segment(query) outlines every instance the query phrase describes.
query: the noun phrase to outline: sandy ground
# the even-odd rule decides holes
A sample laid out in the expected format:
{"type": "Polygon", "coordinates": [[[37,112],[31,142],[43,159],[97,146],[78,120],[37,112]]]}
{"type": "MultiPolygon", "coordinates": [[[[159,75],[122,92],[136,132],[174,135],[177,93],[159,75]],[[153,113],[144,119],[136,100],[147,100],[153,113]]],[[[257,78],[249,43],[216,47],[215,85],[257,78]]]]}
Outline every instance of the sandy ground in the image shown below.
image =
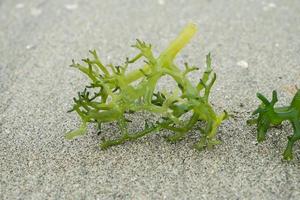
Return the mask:
{"type": "MultiPolygon", "coordinates": [[[[258,90],[269,96],[274,88],[279,92],[280,105],[289,103],[293,95],[293,86],[300,83],[300,2],[296,0],[274,1],[199,0],[183,1],[160,0],[148,1],[72,1],[68,0],[46,1],[39,0],[33,1],[0,0],[0,168],[0,199],[300,199],[300,143],[295,146],[295,160],[289,163],[281,161],[281,155],[287,142],[286,138],[292,130],[288,123],[280,129],[272,129],[266,142],[257,145],[255,138],[255,128],[247,126],[245,122],[258,104],[255,94],[258,90]],[[177,144],[169,144],[160,136],[166,133],[151,135],[135,142],[112,148],[102,152],[98,147],[101,136],[97,136],[95,128],[91,127],[87,135],[73,141],[65,141],[64,132],[79,126],[79,121],[75,114],[66,114],[72,103],[72,98],[87,82],[83,75],[74,69],[68,67],[72,58],[79,59],[86,56],[89,49],[97,49],[105,63],[110,62],[117,63],[123,61],[125,57],[135,55],[135,50],[129,47],[138,38],[152,43],[157,54],[164,49],[186,23],[191,21],[199,26],[199,31],[188,47],[184,49],[177,59],[178,64],[188,61],[193,64],[203,66],[206,53],[211,52],[218,79],[212,94],[212,101],[218,111],[225,109],[236,116],[220,126],[219,138],[224,142],[211,151],[197,152],[191,148],[197,137],[197,133],[191,133],[189,138],[177,144]]],[[[103,134],[107,136],[112,135],[116,129],[112,126],[103,134]]],[[[135,115],[134,120],[137,124],[143,115],[135,115]]],[[[169,81],[161,82],[161,87],[169,87],[169,81]]]]}

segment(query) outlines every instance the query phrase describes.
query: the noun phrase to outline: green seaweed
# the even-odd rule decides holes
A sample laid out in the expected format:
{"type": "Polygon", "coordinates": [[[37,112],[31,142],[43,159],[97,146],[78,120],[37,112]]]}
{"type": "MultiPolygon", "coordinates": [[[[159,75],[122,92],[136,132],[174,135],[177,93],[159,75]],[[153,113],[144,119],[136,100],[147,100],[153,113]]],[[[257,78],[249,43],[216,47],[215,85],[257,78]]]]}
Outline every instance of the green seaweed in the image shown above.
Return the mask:
{"type": "Polygon", "coordinates": [[[209,97],[211,89],[216,79],[216,75],[213,71],[211,65],[211,57],[209,53],[206,58],[206,69],[198,83],[194,85],[188,77],[189,73],[199,69],[196,67],[185,64],[185,69],[181,70],[173,61],[178,53],[190,40],[195,34],[197,29],[194,24],[188,24],[175,40],[156,58],[153,54],[151,45],[139,40],[132,46],[140,52],[132,59],[126,59],[125,63],[119,66],[107,65],[102,64],[95,50],[90,52],[92,58],[83,59],[83,64],[73,62],[71,66],[78,69],[90,78],[91,82],[83,91],[78,93],[78,97],[74,99],[74,103],[73,107],[70,111],[76,112],[81,119],[82,123],[79,129],[70,132],[66,134],[66,139],[71,139],[77,136],[85,134],[88,123],[96,123],[100,129],[102,123],[117,122],[121,134],[120,138],[109,140],[104,139],[100,145],[102,149],[132,141],[148,134],[163,130],[169,130],[175,133],[167,137],[167,141],[174,142],[184,139],[188,132],[193,129],[200,120],[204,128],[197,128],[201,136],[200,140],[194,145],[196,149],[201,150],[206,147],[210,148],[219,143],[216,137],[217,130],[222,121],[228,117],[226,111],[219,115],[216,114],[212,106],[209,102],[209,97]],[[144,111],[158,115],[161,119],[153,123],[148,123],[146,120],[144,129],[135,133],[129,133],[128,128],[128,123],[130,123],[125,114],[137,112],[144,111]],[[177,88],[172,92],[168,92],[156,91],[158,82],[163,76],[170,76],[177,84],[177,88]],[[144,59],[145,63],[142,67],[134,71],[128,72],[128,66],[140,59],[144,59]],[[191,113],[190,119],[186,119],[183,116],[187,113],[191,113]]]}
{"type": "Polygon", "coordinates": [[[286,148],[283,154],[283,158],[286,160],[293,160],[293,147],[296,141],[300,139],[300,90],[298,90],[289,106],[278,107],[274,107],[278,100],[276,91],[273,91],[272,100],[268,101],[266,97],[259,93],[257,93],[257,97],[262,101],[262,104],[253,112],[253,116],[258,114],[258,117],[254,119],[248,120],[248,124],[257,124],[257,142],[261,142],[265,140],[267,131],[272,125],[276,126],[280,125],[283,121],[288,121],[292,124],[293,130],[293,135],[288,136],[288,143],[286,148]]]}

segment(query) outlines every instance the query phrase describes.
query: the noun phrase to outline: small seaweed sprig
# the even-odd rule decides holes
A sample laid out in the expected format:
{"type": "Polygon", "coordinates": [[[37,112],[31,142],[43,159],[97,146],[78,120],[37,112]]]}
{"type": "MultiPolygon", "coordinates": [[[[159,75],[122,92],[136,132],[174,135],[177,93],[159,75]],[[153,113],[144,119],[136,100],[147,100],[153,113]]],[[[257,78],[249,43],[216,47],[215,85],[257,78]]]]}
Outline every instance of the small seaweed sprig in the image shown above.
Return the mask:
{"type": "Polygon", "coordinates": [[[277,126],[281,124],[285,120],[289,121],[292,125],[294,131],[292,135],[288,137],[288,143],[286,148],[283,154],[283,158],[286,160],[293,160],[293,147],[295,142],[300,139],[300,90],[298,90],[289,106],[278,107],[274,107],[278,100],[276,91],[273,91],[272,100],[268,101],[266,97],[259,93],[257,93],[257,97],[263,102],[253,113],[253,115],[259,114],[257,115],[259,116],[255,119],[248,120],[248,124],[257,124],[257,138],[258,142],[263,142],[266,138],[266,132],[272,125],[277,126]]]}
{"type": "Polygon", "coordinates": [[[129,141],[135,140],[150,133],[164,129],[169,130],[175,133],[167,138],[167,141],[174,142],[182,140],[198,121],[203,121],[204,127],[199,129],[202,138],[194,145],[196,149],[201,150],[206,147],[210,148],[219,143],[216,137],[217,130],[222,121],[228,117],[226,111],[218,116],[209,102],[209,95],[212,87],[216,79],[216,75],[213,71],[211,65],[211,57],[209,53],[206,58],[206,69],[199,82],[194,86],[188,77],[188,74],[199,68],[185,64],[185,69],[181,70],[173,61],[178,53],[190,40],[196,32],[196,26],[189,23],[179,36],[157,58],[153,54],[151,45],[139,40],[132,46],[140,52],[132,59],[126,59],[125,63],[119,66],[109,65],[104,65],[99,58],[96,51],[90,51],[92,58],[83,59],[84,64],[74,63],[71,66],[78,69],[89,77],[92,82],[83,91],[78,93],[78,97],[74,99],[74,103],[73,108],[69,111],[75,111],[81,119],[82,123],[79,129],[70,132],[66,134],[66,139],[71,139],[77,136],[85,134],[88,123],[96,123],[100,129],[102,124],[109,122],[117,122],[121,135],[119,138],[111,140],[103,140],[100,146],[103,149],[129,141]],[[131,122],[126,118],[125,114],[137,112],[138,111],[145,111],[159,115],[162,118],[156,122],[151,124],[146,121],[144,129],[135,133],[129,133],[127,124],[131,122]],[[164,76],[169,76],[176,81],[178,88],[172,92],[166,92],[156,91],[157,82],[164,76]],[[128,66],[140,59],[145,59],[145,64],[137,70],[128,72],[128,66]],[[188,120],[183,117],[187,113],[191,113],[191,117],[188,120]]]}

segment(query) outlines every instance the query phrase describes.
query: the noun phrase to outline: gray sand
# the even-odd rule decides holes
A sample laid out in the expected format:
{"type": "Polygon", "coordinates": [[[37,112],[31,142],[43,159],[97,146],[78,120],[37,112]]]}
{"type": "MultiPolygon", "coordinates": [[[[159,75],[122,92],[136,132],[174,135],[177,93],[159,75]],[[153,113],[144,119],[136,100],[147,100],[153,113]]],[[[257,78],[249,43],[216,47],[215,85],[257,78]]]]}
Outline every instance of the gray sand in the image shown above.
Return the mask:
{"type": "MultiPolygon", "coordinates": [[[[272,129],[266,142],[257,145],[255,138],[255,128],[246,126],[245,122],[259,103],[255,96],[257,90],[269,96],[274,88],[279,92],[280,105],[289,103],[293,95],[293,86],[300,83],[300,2],[296,0],[236,1],[209,0],[173,1],[169,0],[151,1],[70,1],[66,0],[48,1],[39,0],[27,1],[8,0],[0,2],[0,166],[0,199],[213,199],[300,199],[300,143],[295,146],[295,160],[287,164],[280,159],[287,142],[286,138],[292,130],[289,124],[284,124],[281,129],[272,129]],[[152,43],[156,53],[161,52],[189,20],[195,22],[199,28],[197,35],[178,57],[177,62],[181,65],[185,60],[203,67],[206,53],[211,52],[218,77],[211,99],[218,111],[225,109],[236,116],[220,126],[219,136],[223,143],[210,151],[197,152],[191,147],[198,137],[196,132],[190,133],[189,138],[176,144],[168,144],[161,136],[167,133],[154,134],[134,142],[102,151],[98,147],[101,136],[97,136],[95,128],[91,127],[87,136],[71,141],[65,141],[64,132],[79,126],[79,120],[75,114],[66,114],[72,103],[72,98],[87,82],[86,78],[76,70],[68,67],[72,58],[79,59],[86,56],[89,49],[97,49],[104,62],[120,63],[127,56],[133,56],[136,51],[129,47],[138,38],[152,43]]],[[[110,137],[116,129],[113,125],[103,134],[110,137]]],[[[138,123],[144,115],[134,115],[134,121],[138,123]]],[[[169,82],[165,81],[159,86],[170,87],[169,82]]]]}

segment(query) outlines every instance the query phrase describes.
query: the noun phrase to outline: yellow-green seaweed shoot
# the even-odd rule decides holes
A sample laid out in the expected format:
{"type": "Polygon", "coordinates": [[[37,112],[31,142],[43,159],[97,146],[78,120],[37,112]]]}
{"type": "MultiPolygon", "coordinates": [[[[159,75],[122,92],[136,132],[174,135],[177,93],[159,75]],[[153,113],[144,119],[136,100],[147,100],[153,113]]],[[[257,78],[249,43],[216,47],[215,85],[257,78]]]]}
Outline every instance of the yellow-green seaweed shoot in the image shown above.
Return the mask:
{"type": "Polygon", "coordinates": [[[174,41],[157,57],[153,56],[152,46],[142,41],[137,40],[134,46],[139,52],[133,59],[126,59],[125,63],[117,66],[109,65],[104,65],[100,60],[95,50],[91,51],[91,58],[83,59],[84,64],[74,63],[70,66],[77,68],[89,77],[91,82],[83,91],[78,93],[78,97],[73,99],[75,103],[70,111],[75,111],[81,119],[82,123],[79,129],[70,132],[65,135],[68,140],[86,133],[88,123],[96,123],[100,129],[102,123],[117,122],[121,135],[116,139],[108,140],[104,139],[100,145],[102,149],[132,141],[151,133],[157,132],[164,129],[175,133],[167,137],[167,141],[174,142],[181,140],[185,137],[190,130],[194,128],[197,122],[202,121],[203,128],[197,128],[201,136],[199,141],[194,145],[196,149],[201,150],[206,147],[210,148],[219,143],[216,137],[217,130],[222,121],[228,117],[226,111],[218,116],[209,101],[209,95],[212,87],[216,79],[216,75],[213,71],[211,65],[211,57],[209,53],[206,58],[206,69],[199,81],[194,86],[188,76],[189,73],[199,69],[185,63],[185,69],[181,70],[173,61],[181,49],[184,48],[195,34],[197,30],[196,26],[190,22],[174,41]],[[145,120],[145,126],[143,130],[133,133],[129,133],[128,128],[129,121],[125,116],[133,112],[144,111],[156,114],[162,118],[154,123],[149,123],[145,120]],[[169,76],[177,83],[178,91],[168,92],[156,91],[158,82],[164,76],[169,76]],[[128,66],[140,59],[144,59],[145,63],[142,67],[134,71],[128,72],[128,66]],[[182,116],[188,112],[192,113],[188,119],[182,116]],[[96,91],[91,95],[91,90],[96,91]]]}

